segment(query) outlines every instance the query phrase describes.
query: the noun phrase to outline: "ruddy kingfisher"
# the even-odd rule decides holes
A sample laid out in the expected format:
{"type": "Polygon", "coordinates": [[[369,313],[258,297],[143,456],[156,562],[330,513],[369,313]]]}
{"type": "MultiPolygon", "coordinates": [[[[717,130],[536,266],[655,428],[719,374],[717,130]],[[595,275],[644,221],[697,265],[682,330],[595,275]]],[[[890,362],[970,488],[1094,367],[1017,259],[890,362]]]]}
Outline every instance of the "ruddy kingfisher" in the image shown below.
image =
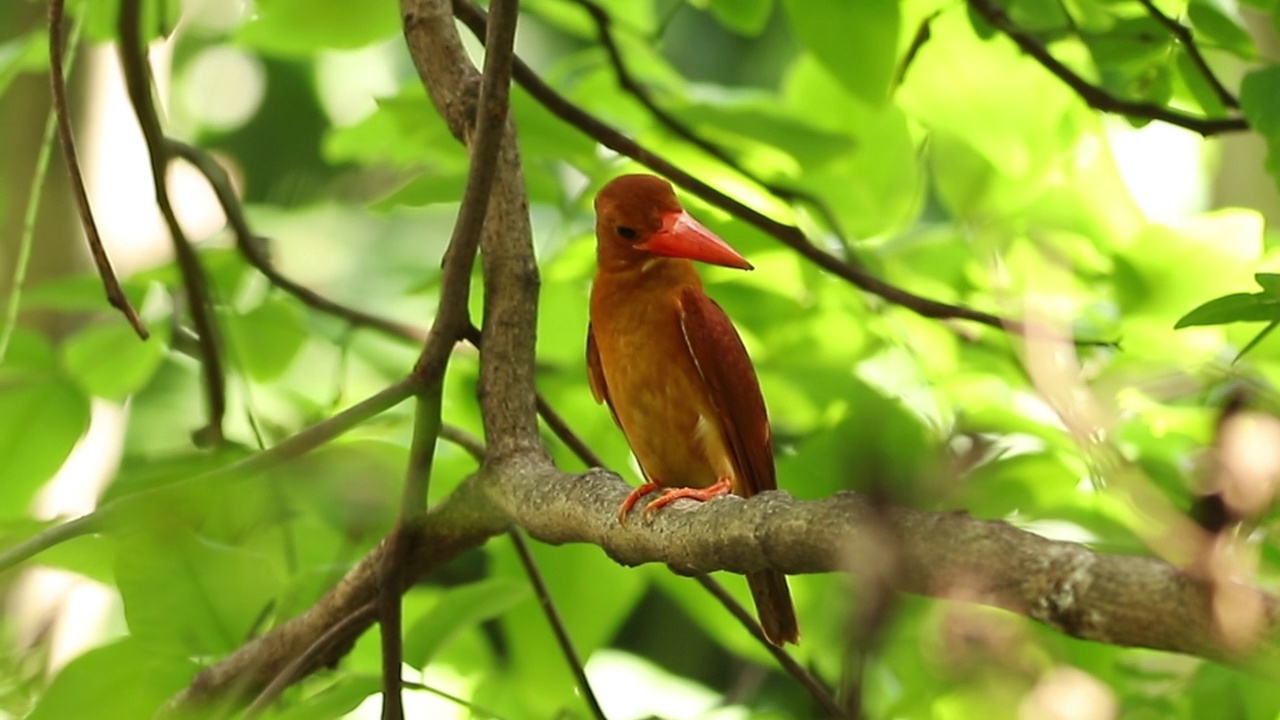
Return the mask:
{"type": "MultiPolygon", "coordinates": [[[[651,175],[632,174],[616,178],[603,187],[595,199],[598,270],[592,287],[586,358],[591,389],[597,401],[608,403],[647,480],[630,494],[619,509],[620,523],[641,498],[660,489],[661,493],[644,507],[646,515],[681,497],[704,501],[729,492],[744,497],[777,488],[770,427],[758,380],[743,343],[726,313],[706,294],[692,260],[750,271],[752,267],[740,254],[684,211],[669,182],[651,175]]],[[[798,641],[798,623],[784,574],[765,569],[746,574],[765,636],[775,645],[798,641]]]]}

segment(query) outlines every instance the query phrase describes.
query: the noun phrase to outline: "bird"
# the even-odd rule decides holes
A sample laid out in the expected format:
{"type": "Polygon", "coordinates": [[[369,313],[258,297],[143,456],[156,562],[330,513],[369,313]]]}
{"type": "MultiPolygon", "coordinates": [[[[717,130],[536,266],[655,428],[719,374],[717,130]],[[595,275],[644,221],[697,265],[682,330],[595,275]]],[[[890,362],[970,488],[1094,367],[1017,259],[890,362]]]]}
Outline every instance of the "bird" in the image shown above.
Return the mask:
{"type": "MultiPolygon", "coordinates": [[[[602,187],[595,199],[597,251],[597,271],[591,288],[586,357],[590,387],[597,402],[607,404],[641,468],[646,482],[631,492],[618,510],[619,521],[625,523],[634,505],[650,493],[662,491],[644,507],[644,517],[680,498],[706,501],[727,493],[748,497],[777,487],[769,420],[757,377],[739,334],[726,313],[706,293],[693,261],[746,270],[754,269],[746,259],[684,210],[667,180],[648,174],[628,174],[615,178],[602,187]]],[[[799,642],[798,622],[785,575],[769,568],[746,574],[765,638],[775,645],[799,642]]]]}

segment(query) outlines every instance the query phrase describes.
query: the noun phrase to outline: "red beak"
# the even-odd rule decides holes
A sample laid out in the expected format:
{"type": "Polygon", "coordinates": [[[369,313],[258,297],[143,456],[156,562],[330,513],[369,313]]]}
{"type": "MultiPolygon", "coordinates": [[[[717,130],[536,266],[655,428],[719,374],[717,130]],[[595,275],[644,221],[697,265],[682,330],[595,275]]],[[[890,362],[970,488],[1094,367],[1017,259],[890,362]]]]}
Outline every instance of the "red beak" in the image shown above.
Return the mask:
{"type": "Polygon", "coordinates": [[[739,269],[752,270],[753,266],[734,249],[684,211],[668,213],[663,219],[663,227],[648,240],[634,246],[655,255],[699,261],[739,269]]]}

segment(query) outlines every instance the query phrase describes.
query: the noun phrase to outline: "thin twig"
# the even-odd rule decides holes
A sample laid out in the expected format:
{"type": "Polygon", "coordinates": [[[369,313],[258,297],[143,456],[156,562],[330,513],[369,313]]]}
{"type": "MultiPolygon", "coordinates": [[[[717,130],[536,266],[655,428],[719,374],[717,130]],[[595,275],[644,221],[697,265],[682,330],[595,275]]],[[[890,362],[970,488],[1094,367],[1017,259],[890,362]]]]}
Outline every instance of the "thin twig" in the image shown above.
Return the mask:
{"type": "Polygon", "coordinates": [[[566,422],[539,392],[537,399],[537,411],[547,425],[557,437],[569,447],[588,468],[597,467],[602,468],[606,466],[603,460],[580,438],[570,429],[566,422]]]}
{"type": "Polygon", "coordinates": [[[262,249],[264,243],[262,238],[252,231],[230,178],[223,166],[205,151],[177,140],[170,139],[167,144],[172,154],[187,161],[203,175],[217,198],[234,236],[237,249],[249,264],[265,276],[268,281],[296,298],[305,305],[344,320],[353,326],[373,329],[391,337],[404,339],[420,344],[425,340],[427,334],[424,329],[351,308],[329,299],[286,277],[275,267],[262,249]]]}
{"type": "Polygon", "coordinates": [[[894,74],[893,87],[897,87],[902,84],[910,67],[915,60],[919,52],[932,37],[931,30],[932,22],[941,14],[942,10],[935,10],[921,21],[913,38],[896,69],[894,74]]]}
{"type": "Polygon", "coordinates": [[[360,607],[340,622],[331,627],[308,646],[306,650],[285,667],[257,696],[244,713],[243,720],[252,720],[260,715],[276,701],[282,692],[299,679],[310,672],[318,660],[330,652],[334,646],[345,640],[356,630],[364,627],[377,615],[376,603],[369,603],[360,607]]]}
{"type": "Polygon", "coordinates": [[[1209,66],[1199,49],[1189,28],[1161,11],[1151,0],[1137,0],[1153,18],[1167,29],[1179,42],[1198,71],[1211,86],[1214,92],[1225,107],[1233,109],[1240,109],[1239,101],[1223,84],[1209,66]]]}
{"type": "MultiPolygon", "coordinates": [[[[563,622],[528,545],[519,530],[513,528],[509,534],[537,595],[541,606],[557,638],[558,643],[577,679],[579,686],[596,717],[603,720],[604,715],[586,676],[583,665],[573,646],[563,622]]],[[[487,453],[484,443],[481,439],[453,425],[441,424],[439,437],[459,446],[478,462],[483,462],[487,453]]]]}
{"type": "Polygon", "coordinates": [[[770,182],[745,167],[724,149],[700,136],[676,117],[657,104],[647,90],[629,71],[613,33],[613,20],[605,9],[592,0],[572,0],[586,10],[596,25],[598,39],[605,50],[620,86],[645,107],[656,120],[674,134],[708,154],[736,172],[785,202],[807,204],[815,210],[848,253],[849,243],[835,214],[823,199],[806,191],[793,189],[770,182]]]}
{"type": "Polygon", "coordinates": [[[441,698],[454,703],[468,710],[476,717],[487,717],[493,720],[503,720],[503,716],[491,710],[465,699],[431,686],[421,683],[406,680],[402,680],[401,684],[403,688],[431,693],[441,698]]]}
{"type": "MultiPolygon", "coordinates": [[[[110,304],[121,312],[142,340],[149,339],[149,332],[121,287],[98,231],[86,190],[75,145],[66,93],[65,67],[70,59],[63,60],[64,45],[63,26],[64,0],[49,0],[49,35],[50,75],[53,109],[57,124],[58,137],[73,195],[90,251],[110,304]]],[[[80,21],[76,20],[76,33],[78,37],[80,21]]],[[[75,52],[74,44],[69,52],[75,52]]]]}
{"type": "Polygon", "coordinates": [[[382,720],[404,720],[404,708],[401,681],[403,657],[401,589],[407,545],[405,538],[406,526],[402,516],[386,539],[386,550],[381,567],[380,578],[376,600],[379,629],[383,700],[381,716],[382,720]]]}
{"type": "Polygon", "coordinates": [[[607,720],[586,675],[585,666],[575,648],[528,546],[519,528],[513,528],[508,533],[538,598],[541,607],[551,626],[562,652],[572,671],[594,717],[598,720],[607,720]]]}
{"type": "Polygon", "coordinates": [[[482,439],[454,425],[443,423],[440,427],[439,437],[456,445],[462,449],[478,462],[483,462],[486,454],[486,449],[482,439]]]}
{"type": "Polygon", "coordinates": [[[504,133],[508,123],[511,68],[519,5],[518,0],[494,0],[486,40],[487,48],[477,101],[474,134],[465,140],[471,152],[471,163],[459,213],[445,253],[439,308],[413,373],[424,383],[419,394],[399,521],[391,536],[381,573],[380,606],[384,684],[383,720],[402,720],[403,708],[399,682],[402,650],[400,632],[401,589],[407,546],[401,536],[425,520],[434,453],[439,433],[444,375],[452,348],[471,324],[468,309],[472,271],[486,221],[504,133]]]}
{"type": "MultiPolygon", "coordinates": [[[[687,191],[775,238],[821,268],[882,299],[928,318],[966,320],[1017,334],[1027,334],[1027,328],[1020,322],[961,306],[936,301],[916,295],[879,279],[860,267],[834,256],[810,242],[799,228],[773,219],[747,206],[707,184],[618,131],[573,103],[548,85],[516,56],[513,74],[516,81],[549,111],[603,145],[656,171],[687,191]]],[[[484,12],[468,0],[453,0],[454,14],[478,37],[483,35],[487,20],[484,12]]],[[[1084,344],[1114,345],[1107,342],[1084,341],[1084,344]]]]}
{"type": "Polygon", "coordinates": [[[1054,57],[1042,43],[1028,31],[1016,24],[994,0],[967,0],[970,7],[993,27],[1007,36],[1025,52],[1077,93],[1091,107],[1100,111],[1124,115],[1131,118],[1157,120],[1185,128],[1206,137],[1224,133],[1250,130],[1248,122],[1244,117],[1213,118],[1198,117],[1157,104],[1127,100],[1113,96],[1101,88],[1090,83],[1054,57]]]}
{"type": "Polygon", "coordinates": [[[765,636],[758,622],[722,585],[706,574],[695,574],[694,579],[721,602],[730,612],[774,657],[777,662],[794,678],[798,681],[832,718],[843,718],[847,715],[824,686],[782,648],[769,642],[765,636]]]}
{"type": "MultiPolygon", "coordinates": [[[[557,437],[588,467],[605,467],[604,461],[583,441],[572,430],[565,421],[540,392],[536,392],[535,398],[537,413],[557,437]]],[[[481,350],[482,332],[472,323],[464,333],[465,339],[477,349],[481,350]]]]}
{"type": "MultiPolygon", "coordinates": [[[[383,680],[382,720],[403,720],[404,714],[400,679],[403,654],[401,590],[403,584],[407,545],[403,536],[421,522],[427,511],[427,496],[441,420],[444,364],[438,375],[422,378],[426,385],[417,395],[412,439],[407,466],[399,519],[387,539],[387,550],[383,562],[378,596],[383,680]]],[[[441,336],[432,333],[434,341],[441,342],[441,336]]]]}
{"type": "Polygon", "coordinates": [[[167,187],[167,172],[171,156],[168,141],[163,132],[152,95],[152,75],[141,33],[141,0],[122,0],[118,18],[119,57],[130,101],[138,120],[149,154],[156,201],[169,233],[185,290],[188,311],[195,326],[200,344],[203,376],[209,415],[208,424],[193,436],[200,445],[218,445],[223,441],[222,424],[226,408],[225,380],[217,326],[213,316],[211,289],[198,256],[176,216],[167,187]]]}

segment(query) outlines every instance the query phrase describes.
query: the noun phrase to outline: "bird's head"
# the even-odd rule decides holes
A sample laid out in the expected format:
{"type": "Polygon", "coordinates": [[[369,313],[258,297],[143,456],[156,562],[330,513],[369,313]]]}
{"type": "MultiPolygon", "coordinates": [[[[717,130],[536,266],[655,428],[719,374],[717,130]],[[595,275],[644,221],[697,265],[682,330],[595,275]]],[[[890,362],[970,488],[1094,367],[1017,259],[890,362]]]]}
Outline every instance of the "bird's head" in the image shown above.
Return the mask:
{"type": "Polygon", "coordinates": [[[606,259],[623,263],[640,263],[654,256],[692,260],[741,269],[753,269],[751,264],[731,247],[687,213],[680,204],[669,182],[651,175],[633,174],[618,177],[604,186],[595,198],[598,251],[602,264],[606,259]]]}

